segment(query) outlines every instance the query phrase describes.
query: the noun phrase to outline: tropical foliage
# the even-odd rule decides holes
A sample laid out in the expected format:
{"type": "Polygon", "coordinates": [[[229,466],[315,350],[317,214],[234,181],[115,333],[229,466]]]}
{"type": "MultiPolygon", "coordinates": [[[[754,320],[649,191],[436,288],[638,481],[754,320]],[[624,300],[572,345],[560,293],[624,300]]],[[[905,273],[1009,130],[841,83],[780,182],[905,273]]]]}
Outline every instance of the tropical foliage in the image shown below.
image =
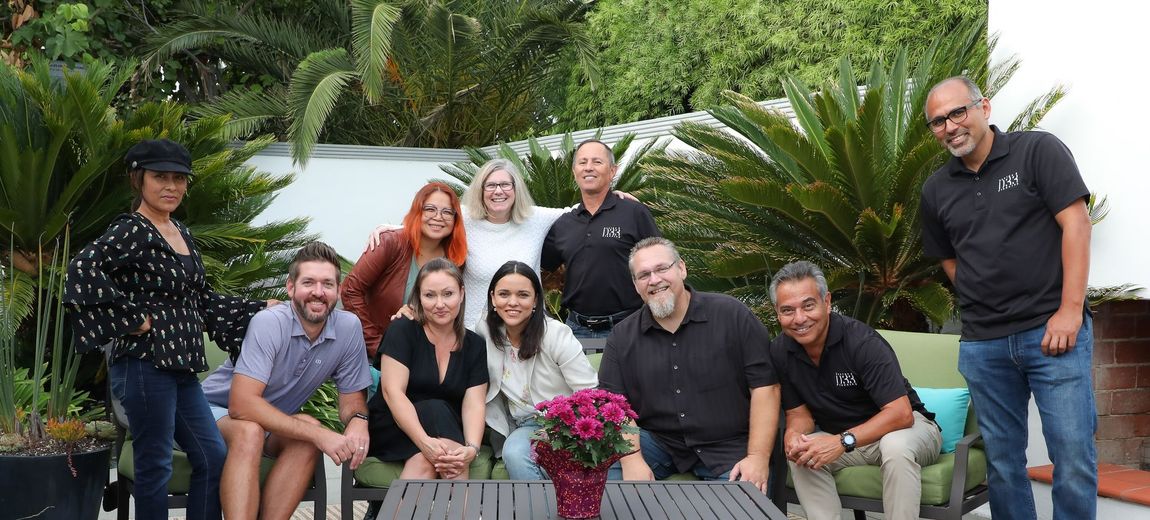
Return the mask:
{"type": "MultiPolygon", "coordinates": [[[[904,50],[887,66],[880,60],[872,64],[861,94],[850,59],[842,59],[837,83],[815,92],[793,77],[783,83],[794,116],[762,106],[739,94],[727,93],[732,104],[710,111],[735,134],[698,124],[683,124],[673,134],[695,150],[649,158],[650,188],[643,196],[658,213],[662,232],[684,246],[700,286],[723,286],[766,316],[770,316],[767,286],[771,274],[785,262],[802,259],[817,263],[826,271],[837,309],[873,325],[901,329],[927,329],[927,321],[937,325],[953,316],[954,302],[935,260],[922,256],[918,203],[921,184],[948,157],[923,122],[922,111],[929,86],[944,78],[964,72],[986,88],[984,94],[994,96],[1018,66],[1014,59],[989,69],[984,22],[969,23],[911,63],[904,50]]],[[[1064,93],[1057,87],[1033,102],[1015,121],[1011,129],[1031,128],[1064,93]]]]}
{"type": "Polygon", "coordinates": [[[305,161],[316,142],[437,147],[484,145],[513,137],[535,126],[550,123],[539,112],[543,100],[541,86],[560,70],[553,65],[571,48],[593,81],[595,69],[590,65],[591,47],[580,25],[592,3],[579,0],[526,0],[494,3],[477,0],[352,0],[349,4],[330,0],[316,3],[305,12],[284,16],[269,14],[250,4],[243,9],[201,1],[193,5],[180,21],[162,28],[153,41],[145,63],[151,67],[179,52],[195,52],[268,81],[259,88],[235,88],[200,109],[206,116],[233,112],[236,136],[269,129],[292,141],[294,158],[305,161]]]}
{"type": "Polygon", "coordinates": [[[567,76],[554,90],[555,114],[563,130],[591,128],[713,108],[725,103],[723,92],[730,89],[755,99],[773,99],[783,96],[782,81],[790,76],[811,85],[821,85],[835,76],[839,59],[847,55],[855,66],[855,76],[865,76],[866,65],[884,57],[889,60],[901,46],[909,49],[912,61],[933,42],[952,37],[961,20],[987,18],[988,3],[959,0],[842,0],[830,2],[822,0],[711,0],[704,2],[685,2],[678,0],[650,0],[641,2],[600,2],[587,21],[587,33],[596,35],[602,81],[594,88],[576,76],[567,76]]]}
{"type": "MultiPolygon", "coordinates": [[[[189,124],[183,106],[176,103],[146,103],[133,110],[113,109],[113,98],[126,82],[132,67],[116,68],[93,61],[82,71],[65,70],[61,77],[53,77],[45,60],[35,58],[24,71],[6,65],[0,68],[0,240],[12,244],[11,265],[28,276],[17,281],[24,288],[39,271],[39,264],[53,258],[38,251],[39,244],[55,242],[69,227],[72,246],[80,247],[100,235],[114,216],[128,209],[131,196],[125,177],[122,159],[129,146],[143,139],[166,137],[182,143],[193,153],[196,176],[177,217],[190,226],[201,249],[211,284],[218,292],[252,294],[261,298],[279,293],[279,283],[271,283],[275,288],[262,289],[287,270],[283,254],[307,240],[305,218],[254,226],[250,222],[270,204],[276,192],[291,183],[292,175],[274,176],[243,164],[272,140],[260,138],[234,148],[225,131],[227,116],[203,118],[189,124]]],[[[27,305],[15,315],[17,325],[30,309],[27,305]]],[[[20,294],[33,294],[21,288],[20,294]]],[[[64,250],[68,258],[74,251],[64,250]]]]}

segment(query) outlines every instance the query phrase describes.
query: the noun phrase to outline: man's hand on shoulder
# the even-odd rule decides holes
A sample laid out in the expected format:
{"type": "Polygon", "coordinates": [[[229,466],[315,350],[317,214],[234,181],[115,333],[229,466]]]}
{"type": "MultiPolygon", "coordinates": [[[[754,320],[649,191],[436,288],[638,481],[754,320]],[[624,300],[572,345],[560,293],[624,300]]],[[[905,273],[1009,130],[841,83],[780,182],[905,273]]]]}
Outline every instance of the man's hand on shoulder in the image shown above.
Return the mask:
{"type": "Polygon", "coordinates": [[[1041,348],[1044,355],[1049,356],[1057,356],[1069,352],[1075,347],[1077,335],[1083,321],[1081,309],[1074,310],[1060,307],[1058,311],[1051,316],[1046,325],[1046,330],[1041,343],[1041,348]]]}
{"type": "Polygon", "coordinates": [[[750,481],[762,492],[766,495],[770,469],[769,460],[769,456],[754,454],[748,454],[745,458],[736,463],[730,472],[729,480],[734,481],[738,480],[743,481],[750,481]]]}

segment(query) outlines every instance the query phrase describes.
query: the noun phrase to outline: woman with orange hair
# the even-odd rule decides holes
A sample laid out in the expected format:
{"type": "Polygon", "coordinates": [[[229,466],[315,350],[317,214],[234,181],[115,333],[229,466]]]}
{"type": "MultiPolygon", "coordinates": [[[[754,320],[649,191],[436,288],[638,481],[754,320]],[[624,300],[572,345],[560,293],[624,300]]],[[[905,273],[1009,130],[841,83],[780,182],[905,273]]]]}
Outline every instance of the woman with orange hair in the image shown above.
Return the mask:
{"type": "Polygon", "coordinates": [[[462,266],[466,258],[467,248],[459,199],[451,188],[443,183],[434,182],[426,185],[417,192],[401,228],[381,232],[379,246],[363,253],[341,287],[341,296],[345,309],[356,314],[362,322],[369,359],[378,366],[376,352],[392,318],[409,297],[417,274],[421,267],[431,259],[445,257],[458,266],[462,266]]]}

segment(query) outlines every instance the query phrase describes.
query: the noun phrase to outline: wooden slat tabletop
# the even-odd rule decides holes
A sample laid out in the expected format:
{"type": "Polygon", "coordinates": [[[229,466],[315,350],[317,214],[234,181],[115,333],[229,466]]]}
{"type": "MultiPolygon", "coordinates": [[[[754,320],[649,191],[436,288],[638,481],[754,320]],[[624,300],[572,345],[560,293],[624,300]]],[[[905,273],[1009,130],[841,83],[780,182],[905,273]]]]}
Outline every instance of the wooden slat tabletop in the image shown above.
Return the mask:
{"type": "MultiPolygon", "coordinates": [[[[554,490],[550,481],[492,481],[396,480],[389,489],[377,520],[445,520],[449,519],[486,520],[529,520],[558,519],[555,507],[554,490]]],[[[783,520],[787,518],[749,482],[672,481],[668,482],[622,482],[612,481],[607,483],[602,506],[602,518],[625,520],[716,520],[720,519],[783,520]]]]}

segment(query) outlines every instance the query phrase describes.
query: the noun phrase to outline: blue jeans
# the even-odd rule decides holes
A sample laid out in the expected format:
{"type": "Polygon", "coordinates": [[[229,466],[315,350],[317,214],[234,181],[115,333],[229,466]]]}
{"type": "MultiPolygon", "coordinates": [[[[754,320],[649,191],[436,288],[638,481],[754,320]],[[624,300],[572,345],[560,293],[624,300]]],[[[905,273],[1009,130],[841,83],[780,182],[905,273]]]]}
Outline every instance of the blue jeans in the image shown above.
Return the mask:
{"type": "Polygon", "coordinates": [[[510,478],[514,480],[543,480],[547,479],[544,472],[532,458],[532,454],[530,437],[532,433],[539,429],[540,425],[532,420],[526,420],[508,435],[503,446],[502,457],[510,478]]]}
{"type": "Polygon", "coordinates": [[[579,323],[578,317],[588,318],[572,310],[568,310],[568,316],[565,322],[572,330],[575,337],[580,338],[605,338],[609,336],[612,330],[614,325],[621,321],[632,313],[632,311],[624,311],[609,316],[611,322],[611,326],[602,330],[594,330],[579,323]]]}
{"type": "Polygon", "coordinates": [[[1097,472],[1094,436],[1097,420],[1092,381],[1093,330],[1091,317],[1086,315],[1073,350],[1058,356],[1043,356],[1040,344],[1045,331],[1045,325],[998,339],[979,341],[961,341],[958,367],[968,383],[986,449],[991,510],[995,520],[1033,519],[1037,516],[1026,468],[1027,420],[1029,396],[1033,393],[1040,415],[1048,452],[1055,468],[1052,493],[1054,520],[1093,519],[1096,514],[1097,472]]]}
{"type": "Polygon", "coordinates": [[[113,393],[124,407],[133,441],[135,475],[134,492],[137,519],[168,519],[168,485],[172,472],[172,452],[175,441],[187,455],[192,468],[186,517],[190,520],[221,519],[219,496],[220,478],[226,455],[226,447],[195,374],[167,371],[156,368],[152,362],[130,357],[121,357],[108,368],[113,393]]]}
{"type": "MultiPolygon", "coordinates": [[[[664,480],[675,474],[679,473],[670,454],[662,444],[649,431],[640,429],[640,441],[641,453],[645,462],[651,469],[656,480],[664,480]]],[[[716,476],[709,468],[700,461],[693,466],[689,471],[702,480],[729,480],[730,470],[716,476]]],[[[608,472],[608,480],[622,480],[622,464],[618,462],[611,466],[608,472]]]]}

